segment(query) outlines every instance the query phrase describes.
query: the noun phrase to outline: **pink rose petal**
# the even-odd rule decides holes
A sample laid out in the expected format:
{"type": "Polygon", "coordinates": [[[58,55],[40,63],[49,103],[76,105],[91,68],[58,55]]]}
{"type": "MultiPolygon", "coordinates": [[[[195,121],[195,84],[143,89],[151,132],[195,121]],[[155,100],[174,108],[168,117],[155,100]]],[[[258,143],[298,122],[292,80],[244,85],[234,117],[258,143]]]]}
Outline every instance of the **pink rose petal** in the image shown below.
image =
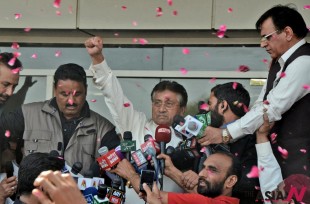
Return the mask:
{"type": "Polygon", "coordinates": [[[173,16],[177,16],[178,15],[178,11],[177,10],[173,10],[172,14],[173,16]]]}
{"type": "Polygon", "coordinates": [[[250,70],[250,68],[248,66],[244,65],[240,65],[238,69],[237,70],[237,71],[242,72],[246,72],[250,70]]]}
{"type": "Polygon", "coordinates": [[[56,9],[56,14],[57,16],[61,16],[61,11],[57,10],[56,9]]]}
{"type": "Polygon", "coordinates": [[[68,10],[68,11],[71,15],[73,13],[73,9],[72,5],[69,5],[68,10]]]}
{"type": "Polygon", "coordinates": [[[202,110],[209,111],[209,105],[206,103],[204,103],[200,105],[199,109],[202,110]]]}
{"type": "Polygon", "coordinates": [[[266,64],[269,64],[269,61],[267,59],[263,59],[262,62],[266,64]]]}
{"type": "Polygon", "coordinates": [[[232,8],[228,8],[227,12],[230,13],[234,12],[233,11],[233,9],[232,8]]]}
{"type": "Polygon", "coordinates": [[[255,186],[256,191],[257,190],[260,190],[260,187],[259,186],[255,186]]]}
{"type": "Polygon", "coordinates": [[[124,11],[128,8],[125,6],[121,6],[122,10],[124,10],[124,11]]]}
{"type": "Polygon", "coordinates": [[[284,78],[286,75],[286,73],[285,72],[281,72],[280,77],[280,78],[284,78]]]}
{"type": "Polygon", "coordinates": [[[210,79],[209,83],[215,83],[216,79],[215,77],[214,77],[210,79]]]}
{"type": "Polygon", "coordinates": [[[206,151],[206,147],[204,146],[203,146],[200,151],[202,153],[204,153],[206,151]]]}
{"type": "Polygon", "coordinates": [[[219,30],[221,31],[225,31],[223,32],[227,31],[227,26],[225,25],[220,25],[219,30]]]}
{"type": "Polygon", "coordinates": [[[276,142],[277,134],[276,133],[272,133],[270,136],[271,138],[271,142],[274,144],[276,142]]]}
{"type": "Polygon", "coordinates": [[[138,23],[135,21],[133,21],[132,24],[134,26],[138,26],[138,23]]]}
{"type": "Polygon", "coordinates": [[[16,69],[12,69],[11,71],[13,74],[17,74],[23,69],[19,68],[14,68],[16,69]]]}
{"type": "Polygon", "coordinates": [[[305,149],[300,149],[300,152],[305,153],[307,153],[307,150],[305,149]]]}
{"type": "Polygon", "coordinates": [[[68,99],[68,103],[71,105],[74,103],[72,99],[68,99]]]}
{"type": "Polygon", "coordinates": [[[36,59],[37,59],[37,54],[35,53],[33,54],[32,54],[31,58],[36,59]]]}
{"type": "Polygon", "coordinates": [[[18,50],[20,46],[19,45],[17,42],[13,42],[11,46],[12,49],[18,50]]]}
{"type": "Polygon", "coordinates": [[[168,5],[171,6],[173,5],[173,0],[167,0],[168,5]]]}
{"type": "Polygon", "coordinates": [[[188,72],[189,71],[185,68],[180,68],[180,72],[184,75],[186,75],[188,72]]]}
{"type": "Polygon", "coordinates": [[[187,48],[183,48],[182,51],[184,55],[190,54],[190,50],[187,48]]]}
{"type": "Polygon", "coordinates": [[[130,103],[126,102],[128,103],[124,103],[123,106],[125,107],[129,107],[130,105],[130,103]]]}
{"type": "Polygon", "coordinates": [[[248,107],[244,104],[243,105],[243,109],[245,113],[249,112],[249,111],[248,107]]]}
{"type": "Polygon", "coordinates": [[[246,176],[249,178],[255,178],[259,177],[259,168],[258,170],[257,166],[252,166],[251,170],[246,176]]]}
{"type": "Polygon", "coordinates": [[[113,35],[118,37],[119,35],[119,33],[113,33],[115,34],[113,35]]]}
{"type": "Polygon", "coordinates": [[[237,82],[233,82],[233,83],[232,87],[235,91],[238,85],[238,83],[237,82]]]}
{"type": "Polygon", "coordinates": [[[223,38],[225,35],[225,31],[217,31],[217,33],[216,34],[218,38],[223,38]]]}
{"type": "Polygon", "coordinates": [[[29,27],[27,27],[25,28],[24,29],[25,32],[30,32],[31,30],[31,28],[29,27]]]}
{"type": "Polygon", "coordinates": [[[73,97],[74,96],[76,95],[76,91],[75,89],[72,93],[73,97]]]}
{"type": "Polygon", "coordinates": [[[15,64],[16,58],[17,57],[14,57],[10,59],[8,63],[11,67],[12,66],[15,64]]]}
{"type": "Polygon", "coordinates": [[[139,38],[139,43],[142,45],[144,45],[148,43],[148,41],[147,40],[143,38],[139,38]]]}
{"type": "Polygon", "coordinates": [[[98,100],[94,99],[89,100],[92,102],[96,102],[98,100]]]}
{"type": "Polygon", "coordinates": [[[15,13],[17,14],[14,14],[16,20],[21,18],[22,16],[23,15],[19,13],[15,13]]]}
{"type": "Polygon", "coordinates": [[[61,0],[54,0],[53,6],[56,8],[60,8],[60,6],[61,0]]]}
{"type": "Polygon", "coordinates": [[[11,134],[9,130],[7,130],[5,131],[5,135],[8,139],[9,138],[11,134]]]}
{"type": "Polygon", "coordinates": [[[262,167],[261,165],[259,171],[263,171],[264,169],[263,165],[262,167]]]}
{"type": "Polygon", "coordinates": [[[270,104],[268,100],[264,100],[263,103],[264,104],[269,105],[270,104]]]}
{"type": "Polygon", "coordinates": [[[56,50],[58,51],[55,51],[55,57],[60,57],[62,53],[60,50],[56,50]]]}
{"type": "Polygon", "coordinates": [[[281,154],[281,156],[285,159],[289,158],[288,157],[288,153],[287,150],[279,146],[278,145],[278,150],[281,154]]]}
{"type": "Polygon", "coordinates": [[[306,9],[310,9],[310,4],[308,5],[304,5],[304,7],[302,8],[306,9]]]}
{"type": "Polygon", "coordinates": [[[236,151],[235,156],[237,157],[239,155],[236,151]]]}
{"type": "Polygon", "coordinates": [[[156,10],[156,14],[157,12],[156,16],[159,17],[163,15],[162,8],[161,7],[157,7],[156,10]]]}
{"type": "Polygon", "coordinates": [[[137,38],[133,38],[132,42],[133,40],[133,43],[137,43],[138,41],[138,39],[137,38]]]}
{"type": "Polygon", "coordinates": [[[305,164],[303,167],[306,172],[307,170],[307,166],[305,164]]]}
{"type": "Polygon", "coordinates": [[[150,60],[151,59],[149,55],[147,57],[146,55],[146,60],[150,60]]]}
{"type": "Polygon", "coordinates": [[[307,90],[310,90],[310,85],[305,84],[304,86],[303,84],[303,88],[307,90]]]}

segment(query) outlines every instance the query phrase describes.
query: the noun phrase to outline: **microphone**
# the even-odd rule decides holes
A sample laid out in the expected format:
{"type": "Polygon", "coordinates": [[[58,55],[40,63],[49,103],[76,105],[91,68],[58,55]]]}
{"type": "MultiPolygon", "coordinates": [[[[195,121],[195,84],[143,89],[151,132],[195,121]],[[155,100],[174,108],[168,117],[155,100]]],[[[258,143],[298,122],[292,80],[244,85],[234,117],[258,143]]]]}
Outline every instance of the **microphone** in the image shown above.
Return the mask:
{"type": "MultiPolygon", "coordinates": [[[[171,131],[169,127],[170,126],[164,125],[158,125],[155,131],[155,138],[158,143],[159,141],[161,153],[164,153],[165,155],[166,143],[169,143],[171,140],[171,131]]],[[[166,162],[162,159],[160,160],[161,166],[160,165],[161,171],[161,175],[164,175],[165,163],[166,162]]],[[[164,178],[160,179],[161,185],[161,191],[163,188],[163,179],[164,178]]]]}
{"type": "Polygon", "coordinates": [[[163,174],[161,171],[163,170],[159,169],[158,164],[158,162],[156,158],[156,153],[154,148],[150,147],[148,147],[146,151],[147,154],[151,156],[152,159],[154,164],[155,172],[156,172],[159,179],[161,179],[163,174]]]}
{"type": "Polygon", "coordinates": [[[93,203],[94,204],[109,204],[109,199],[106,197],[107,193],[107,189],[108,187],[104,184],[100,184],[98,188],[98,194],[94,196],[93,203]]]}
{"type": "Polygon", "coordinates": [[[12,162],[13,161],[7,161],[5,164],[5,170],[7,177],[8,178],[13,176],[14,174],[14,168],[12,162]]]}
{"type": "Polygon", "coordinates": [[[198,169],[200,158],[201,157],[199,153],[196,149],[184,149],[180,150],[176,150],[172,153],[169,155],[174,166],[181,171],[194,170],[192,171],[198,172],[198,169]]]}
{"type": "Polygon", "coordinates": [[[174,130],[178,132],[187,138],[190,138],[194,136],[194,135],[187,131],[186,129],[188,121],[185,120],[185,118],[179,115],[175,115],[174,117],[172,126],[174,130]]]}
{"type": "Polygon", "coordinates": [[[137,151],[132,152],[131,156],[133,160],[135,165],[136,165],[138,171],[142,170],[143,169],[147,166],[148,162],[145,156],[141,150],[142,149],[138,149],[137,151]]]}
{"type": "Polygon", "coordinates": [[[64,157],[64,147],[62,142],[58,142],[57,146],[57,150],[60,152],[61,152],[61,156],[64,157]]]}
{"type": "Polygon", "coordinates": [[[125,131],[123,137],[123,139],[125,140],[121,141],[121,152],[125,152],[126,153],[125,155],[126,158],[130,163],[131,159],[131,154],[129,154],[133,151],[136,151],[136,141],[134,140],[132,140],[132,133],[129,131],[125,131]]]}
{"type": "Polygon", "coordinates": [[[107,147],[106,146],[99,148],[98,152],[101,156],[100,157],[96,159],[99,165],[103,170],[107,170],[111,169],[120,162],[122,158],[118,157],[120,156],[120,154],[118,150],[116,154],[115,148],[109,151],[107,147]]]}
{"type": "Polygon", "coordinates": [[[108,188],[108,192],[107,196],[109,200],[110,203],[119,204],[121,204],[123,199],[124,199],[125,194],[124,191],[120,190],[119,187],[121,186],[122,180],[120,177],[114,177],[116,178],[112,180],[111,188],[108,188]]]}
{"type": "Polygon", "coordinates": [[[160,153],[160,147],[159,145],[154,139],[151,135],[148,134],[144,136],[144,143],[140,145],[142,152],[145,152],[148,147],[151,147],[155,149],[157,155],[158,154],[160,153]]]}

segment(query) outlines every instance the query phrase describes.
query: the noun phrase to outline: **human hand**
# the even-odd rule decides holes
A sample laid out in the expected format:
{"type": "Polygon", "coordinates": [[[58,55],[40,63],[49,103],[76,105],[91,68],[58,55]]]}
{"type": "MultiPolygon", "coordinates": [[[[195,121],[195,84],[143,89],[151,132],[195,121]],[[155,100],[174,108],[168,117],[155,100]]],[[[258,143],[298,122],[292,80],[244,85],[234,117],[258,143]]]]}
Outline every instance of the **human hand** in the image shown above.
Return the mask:
{"type": "Polygon", "coordinates": [[[198,174],[191,170],[187,171],[182,174],[182,181],[183,185],[186,189],[191,190],[195,188],[198,184],[198,180],[199,178],[198,174]]]}
{"type": "Polygon", "coordinates": [[[264,122],[263,123],[256,132],[256,139],[258,144],[260,143],[269,142],[268,136],[270,131],[270,130],[274,124],[274,121],[273,123],[269,123],[269,120],[268,115],[265,109],[264,111],[263,118],[264,122]]]}
{"type": "Polygon", "coordinates": [[[146,193],[146,199],[147,203],[152,204],[162,204],[160,192],[156,184],[156,182],[154,182],[153,187],[151,192],[151,190],[148,186],[147,184],[143,183],[143,187],[146,193]]]}
{"type": "Polygon", "coordinates": [[[62,174],[58,171],[52,172],[54,171],[44,171],[35,179],[34,184],[37,188],[32,191],[32,194],[43,204],[86,204],[86,202],[83,196],[78,188],[76,183],[72,177],[68,174],[62,174]]]}
{"type": "Polygon", "coordinates": [[[0,185],[1,185],[3,189],[3,193],[2,193],[5,198],[12,196],[16,191],[17,187],[17,183],[16,176],[11,176],[13,177],[6,178],[1,181],[0,185]]]}
{"type": "Polygon", "coordinates": [[[207,146],[211,144],[218,144],[223,143],[222,130],[223,129],[217,128],[212,127],[208,125],[204,133],[204,136],[198,140],[198,144],[199,143],[203,146],[207,146]]]}
{"type": "Polygon", "coordinates": [[[87,51],[91,57],[103,57],[102,53],[103,45],[103,41],[101,37],[95,36],[97,37],[92,37],[87,39],[84,44],[86,48],[87,51]]]}
{"type": "Polygon", "coordinates": [[[134,177],[132,176],[137,174],[134,168],[131,164],[127,159],[123,159],[117,164],[116,168],[113,169],[109,172],[115,173],[121,177],[127,180],[132,181],[130,180],[134,177]]]}
{"type": "Polygon", "coordinates": [[[32,87],[36,82],[37,84],[37,80],[32,81],[32,76],[26,76],[25,79],[24,86],[28,87],[32,87]]]}
{"type": "Polygon", "coordinates": [[[170,177],[170,175],[174,173],[174,169],[176,168],[173,164],[171,159],[170,156],[169,156],[165,154],[159,154],[157,157],[157,159],[164,159],[165,161],[165,165],[164,174],[169,177],[170,177]]]}

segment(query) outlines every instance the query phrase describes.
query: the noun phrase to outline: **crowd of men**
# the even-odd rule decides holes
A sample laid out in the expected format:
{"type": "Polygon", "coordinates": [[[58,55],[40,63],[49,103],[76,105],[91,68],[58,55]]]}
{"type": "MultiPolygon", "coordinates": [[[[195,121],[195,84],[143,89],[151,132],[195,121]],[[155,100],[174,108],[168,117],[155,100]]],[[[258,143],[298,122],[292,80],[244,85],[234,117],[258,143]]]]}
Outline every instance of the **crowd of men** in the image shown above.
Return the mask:
{"type": "MultiPolygon", "coordinates": [[[[247,111],[250,101],[250,94],[240,83],[230,82],[212,87],[208,102],[208,115],[211,121],[199,136],[196,135],[200,167],[196,169],[179,170],[159,140],[161,154],[149,153],[152,161],[146,166],[155,173],[154,185],[140,184],[141,176],[128,157],[120,160],[114,167],[106,170],[106,183],[120,176],[123,187],[119,190],[126,191],[123,201],[127,203],[149,203],[153,204],[166,203],[277,203],[310,202],[310,125],[310,89],[304,86],[310,84],[310,45],[304,40],[309,31],[302,16],[294,9],[287,6],[278,5],[265,12],[257,21],[256,27],[262,37],[260,44],[270,55],[272,60],[267,81],[254,105],[247,111]],[[125,180],[130,188],[124,188],[125,180]],[[160,185],[160,191],[157,185],[157,179],[160,185]]],[[[86,72],[81,66],[72,63],[60,65],[54,73],[54,97],[46,101],[24,104],[12,111],[2,113],[0,117],[0,131],[1,173],[6,171],[7,177],[0,182],[0,203],[9,203],[11,199],[18,203],[86,203],[75,180],[69,175],[59,173],[67,166],[73,167],[77,162],[81,163],[80,174],[85,175],[91,170],[97,169],[102,176],[102,165],[95,160],[107,154],[97,150],[103,147],[114,151],[120,144],[126,131],[130,131],[137,148],[144,144],[146,135],[156,136],[158,129],[169,131],[171,136],[165,145],[178,149],[184,140],[194,142],[183,135],[189,134],[175,130],[176,116],[184,119],[188,96],[185,88],[177,82],[164,80],[155,85],[151,93],[152,109],[151,120],[143,113],[135,110],[133,105],[124,108],[124,104],[130,101],[125,95],[119,81],[108,65],[103,54],[103,40],[99,37],[93,37],[85,40],[85,46],[92,62],[89,69],[93,74],[94,84],[102,91],[106,103],[113,118],[113,124],[102,116],[91,110],[86,100],[87,90],[86,72]],[[19,171],[12,175],[8,174],[11,165],[19,171]],[[115,127],[119,130],[120,134],[116,134],[115,127]],[[50,153],[56,151],[56,156],[50,153]]],[[[0,106],[4,106],[18,84],[19,73],[16,69],[22,69],[22,63],[17,59],[12,63],[13,53],[0,53],[0,106]]],[[[179,121],[177,125],[182,126],[185,121],[179,121]]]]}

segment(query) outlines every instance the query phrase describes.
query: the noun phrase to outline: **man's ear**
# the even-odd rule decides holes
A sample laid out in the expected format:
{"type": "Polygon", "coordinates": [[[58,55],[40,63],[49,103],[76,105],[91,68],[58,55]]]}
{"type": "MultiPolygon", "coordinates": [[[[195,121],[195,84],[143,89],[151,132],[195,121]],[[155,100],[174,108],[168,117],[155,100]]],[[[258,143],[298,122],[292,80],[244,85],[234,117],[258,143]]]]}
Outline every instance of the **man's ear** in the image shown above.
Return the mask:
{"type": "Polygon", "coordinates": [[[228,177],[225,181],[224,186],[227,188],[233,188],[233,186],[237,183],[238,179],[236,175],[232,175],[228,177]]]}
{"type": "Polygon", "coordinates": [[[180,107],[180,115],[183,116],[184,116],[186,109],[186,107],[180,107]]]}
{"type": "Polygon", "coordinates": [[[228,111],[229,106],[226,100],[223,100],[221,103],[220,108],[220,110],[223,114],[227,109],[228,111]]]}

